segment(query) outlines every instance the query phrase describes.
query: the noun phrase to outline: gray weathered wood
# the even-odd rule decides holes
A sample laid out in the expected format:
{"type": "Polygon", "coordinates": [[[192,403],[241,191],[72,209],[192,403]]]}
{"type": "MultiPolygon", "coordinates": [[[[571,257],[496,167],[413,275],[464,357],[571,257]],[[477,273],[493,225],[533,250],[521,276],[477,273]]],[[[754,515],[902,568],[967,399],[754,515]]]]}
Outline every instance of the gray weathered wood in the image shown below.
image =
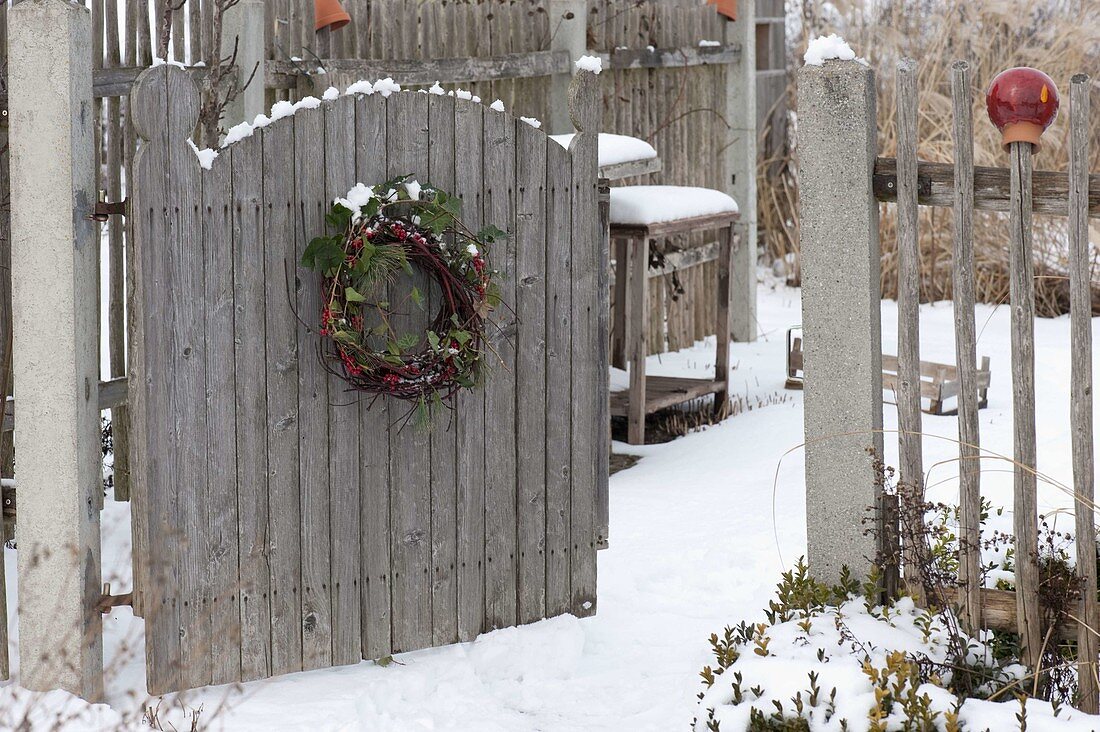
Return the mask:
{"type": "MultiPolygon", "coordinates": [[[[208,531],[203,498],[207,485],[206,346],[203,301],[199,298],[170,298],[169,355],[170,360],[169,404],[173,406],[175,447],[171,452],[172,476],[170,501],[175,504],[176,522],[173,533],[179,544],[179,611],[181,628],[181,682],[190,687],[210,684],[209,568],[203,559],[204,547],[201,541],[186,541],[182,537],[201,537],[208,531]]],[[[203,292],[204,284],[203,250],[193,244],[202,240],[201,195],[201,170],[186,142],[197,122],[199,97],[197,88],[186,75],[168,74],[168,180],[170,189],[167,246],[169,287],[191,292],[203,292]]]]}
{"type": "MultiPolygon", "coordinates": [[[[974,166],[974,205],[977,210],[1008,212],[1011,206],[1011,188],[1010,171],[1005,168],[974,166]]],[[[952,164],[918,161],[918,202],[925,206],[950,207],[954,205],[954,173],[952,164]]],[[[1037,213],[1064,216],[1068,214],[1068,185],[1064,171],[1033,171],[1032,210],[1037,213]]],[[[890,202],[896,199],[896,160],[891,158],[878,158],[875,163],[873,182],[875,196],[879,201],[890,202]]],[[[1093,218],[1100,217],[1100,174],[1091,174],[1089,178],[1088,215],[1093,218]]]]}
{"type": "Polygon", "coordinates": [[[632,241],[627,251],[628,289],[629,311],[635,319],[629,329],[629,341],[627,345],[628,360],[630,365],[629,390],[632,396],[628,416],[628,444],[644,445],[646,406],[645,408],[646,378],[645,360],[649,352],[649,289],[648,266],[650,240],[647,235],[632,241]]]}
{"type": "Polygon", "coordinates": [[[735,226],[731,224],[718,231],[718,251],[716,272],[718,281],[716,289],[717,295],[715,330],[717,343],[715,367],[715,380],[723,385],[723,389],[715,393],[714,410],[718,418],[725,418],[728,414],[730,394],[729,387],[731,358],[730,357],[730,339],[723,335],[730,332],[731,322],[731,299],[732,295],[731,276],[733,265],[733,243],[736,232],[735,226]]]}
{"type": "Polygon", "coordinates": [[[972,98],[969,65],[961,60],[952,65],[953,136],[955,155],[954,206],[955,226],[952,274],[954,306],[956,355],[959,387],[958,410],[960,468],[960,555],[959,560],[960,598],[964,619],[971,630],[982,627],[981,596],[980,519],[981,507],[980,484],[980,449],[977,359],[975,321],[975,299],[973,233],[974,190],[972,110],[972,98]]]}
{"type": "Polygon", "coordinates": [[[486,631],[516,624],[516,530],[516,383],[516,253],[515,194],[517,124],[525,124],[504,113],[488,110],[484,119],[484,153],[486,170],[494,173],[486,178],[483,218],[485,225],[495,225],[509,236],[495,243],[489,253],[492,267],[500,273],[501,305],[493,312],[498,325],[488,335],[491,350],[484,364],[486,426],[484,432],[486,459],[485,493],[486,581],[486,631]]]}
{"type": "Polygon", "coordinates": [[[556,144],[527,124],[519,123],[516,129],[516,171],[515,266],[516,316],[518,323],[515,345],[516,359],[517,529],[518,591],[517,620],[522,624],[545,617],[546,601],[546,310],[546,229],[547,145],[556,144]]]}
{"type": "Polygon", "coordinates": [[[547,237],[545,263],[546,374],[545,417],[546,445],[546,608],[548,616],[570,611],[571,586],[570,581],[570,495],[571,481],[570,444],[573,394],[571,377],[573,352],[571,328],[571,289],[573,253],[571,246],[572,193],[571,189],[572,159],[568,152],[552,142],[547,149],[546,227],[547,237]]]}
{"type": "MultiPolygon", "coordinates": [[[[482,631],[485,614],[485,491],[484,388],[479,386],[473,390],[461,393],[456,401],[457,412],[463,416],[457,423],[457,449],[458,453],[457,480],[458,632],[460,640],[471,641],[482,631]]],[[[490,172],[483,162],[483,134],[485,110],[479,105],[456,101],[455,166],[455,194],[462,198],[462,220],[473,231],[479,231],[483,225],[482,206],[482,186],[477,182],[490,172]]]]}
{"type": "MultiPolygon", "coordinates": [[[[394,647],[391,631],[391,622],[390,453],[388,434],[390,424],[400,416],[385,398],[363,398],[360,403],[360,455],[362,556],[361,579],[363,637],[362,646],[364,658],[375,659],[389,655],[394,647]]],[[[370,186],[385,180],[387,175],[387,154],[389,147],[386,99],[375,95],[356,100],[356,178],[370,186]]],[[[353,398],[349,393],[347,402],[353,398]]]]}
{"type": "Polygon", "coordinates": [[[232,184],[233,169],[229,159],[225,159],[203,176],[203,203],[202,210],[205,287],[204,291],[207,387],[206,392],[207,425],[206,444],[208,476],[204,498],[206,529],[202,556],[208,564],[210,590],[209,594],[211,683],[222,684],[239,681],[241,671],[241,623],[239,601],[237,454],[235,441],[236,411],[232,396],[236,388],[234,328],[235,312],[233,251],[234,231],[232,184]]]}
{"type": "Polygon", "coordinates": [[[1100,604],[1097,599],[1095,507],[1094,498],[1094,441],[1092,347],[1091,263],[1087,208],[1090,149],[1090,78],[1079,73],[1072,78],[1070,92],[1069,261],[1071,308],[1071,424],[1076,525],[1077,573],[1082,584],[1079,614],[1078,645],[1080,709],[1094,715],[1100,706],[1097,672],[1100,642],[1095,631],[1100,627],[1100,604]]]}
{"type": "MultiPolygon", "coordinates": [[[[438,645],[458,642],[457,575],[457,528],[456,517],[457,461],[455,420],[459,416],[437,405],[433,410],[431,425],[431,539],[432,561],[432,643],[438,645]]],[[[431,143],[428,149],[429,165],[428,182],[437,189],[449,193],[455,190],[455,101],[452,97],[431,95],[429,99],[429,131],[431,143]]],[[[428,312],[434,314],[439,307],[441,294],[433,288],[428,312]]]]}
{"type": "Polygon", "coordinates": [[[254,271],[262,269],[266,212],[264,205],[262,132],[231,147],[234,227],[233,265],[235,300],[235,336],[237,489],[240,514],[238,525],[240,566],[241,678],[245,681],[268,677],[272,674],[271,658],[270,557],[271,538],[268,531],[270,505],[267,481],[269,462],[266,426],[268,422],[265,319],[265,293],[267,280],[255,277],[254,271]]]}
{"type": "Polygon", "coordinates": [[[596,273],[597,301],[597,330],[601,335],[598,350],[591,356],[606,367],[597,370],[596,394],[597,420],[599,424],[608,426],[597,436],[596,449],[596,475],[595,496],[596,506],[595,549],[608,549],[610,532],[609,499],[610,457],[612,449],[610,427],[610,372],[606,365],[610,358],[609,340],[611,327],[610,316],[611,275],[610,256],[610,189],[606,179],[599,179],[597,237],[601,261],[596,273]]]}
{"type": "MultiPolygon", "coordinates": [[[[332,660],[336,666],[356,663],[363,658],[363,614],[361,593],[365,594],[365,584],[362,579],[362,553],[355,548],[363,542],[361,498],[363,460],[360,441],[360,405],[356,395],[348,392],[346,382],[330,374],[327,379],[330,497],[330,589],[332,608],[332,660]]],[[[356,181],[356,133],[355,104],[351,99],[324,103],[324,192],[322,200],[327,213],[329,202],[347,193],[356,181]]],[[[316,362],[319,345],[315,334],[310,347],[303,351],[303,358],[316,362]]],[[[319,309],[298,314],[308,323],[315,323],[320,316],[319,309]]],[[[312,231],[320,231],[324,225],[319,223],[312,231]]],[[[308,241],[313,234],[308,232],[302,241],[308,241]]]]}
{"type": "MultiPolygon", "coordinates": [[[[395,653],[429,646],[432,638],[431,548],[431,506],[430,465],[423,457],[430,454],[430,434],[425,425],[417,424],[417,404],[391,401],[390,457],[391,495],[390,529],[392,573],[393,643],[395,653]]],[[[399,94],[390,98],[387,105],[388,147],[387,178],[408,175],[418,180],[428,180],[428,97],[421,94],[399,94]]],[[[422,273],[416,272],[407,278],[399,278],[390,293],[392,308],[390,322],[396,338],[408,333],[419,334],[429,324],[429,315],[411,298],[411,286],[426,293],[430,283],[422,273]]]]}
{"type": "Polygon", "coordinates": [[[1014,492],[1014,514],[1016,595],[1018,607],[1018,629],[1024,662],[1031,667],[1038,667],[1042,651],[1043,635],[1038,595],[1039,585],[1037,528],[1034,345],[1034,300],[1032,242],[1032,147],[1029,143],[1015,142],[1010,147],[1012,203],[1009,227],[1012,370],[1013,394],[1014,492]]]}
{"type": "Polygon", "coordinates": [[[571,611],[580,618],[596,613],[596,492],[601,473],[608,465],[600,465],[599,445],[611,427],[605,406],[606,392],[600,387],[605,383],[607,370],[607,321],[602,310],[603,298],[599,288],[608,278],[599,270],[606,267],[609,257],[607,237],[601,236],[598,207],[598,137],[601,115],[598,98],[598,77],[590,71],[581,71],[574,78],[570,99],[570,110],[577,133],[569,148],[573,160],[572,235],[572,312],[573,350],[590,357],[573,359],[572,376],[575,388],[572,407],[571,574],[571,611]]]}
{"type": "Polygon", "coordinates": [[[599,172],[600,177],[610,180],[618,180],[661,172],[664,167],[659,157],[643,160],[629,161],[601,166],[599,172]]]}
{"type": "Polygon", "coordinates": [[[295,271],[297,261],[295,236],[297,215],[293,179],[284,172],[281,162],[294,156],[294,131],[292,119],[284,119],[263,129],[264,205],[264,265],[267,284],[264,290],[266,342],[268,474],[267,487],[269,497],[268,530],[270,535],[272,672],[278,675],[302,670],[301,566],[298,385],[299,357],[295,315],[291,309],[286,286],[286,273],[295,271]]]}
{"type": "MultiPolygon", "coordinates": [[[[287,288],[295,295],[297,351],[299,355],[298,380],[298,441],[301,526],[301,602],[302,664],[304,669],[324,668],[333,664],[332,547],[341,545],[333,543],[330,526],[339,515],[331,511],[331,493],[336,483],[331,477],[329,419],[329,395],[327,374],[315,353],[318,346],[316,327],[322,302],[320,276],[300,264],[301,256],[310,240],[325,229],[324,219],[332,200],[326,188],[325,172],[326,148],[325,113],[296,114],[293,119],[294,144],[295,222],[293,241],[294,260],[290,265],[287,288]]],[[[277,292],[280,280],[268,278],[277,292]]],[[[349,457],[357,463],[357,450],[349,457]]]]}
{"type": "MultiPolygon", "coordinates": [[[[915,62],[905,59],[898,63],[896,77],[897,90],[898,188],[897,204],[898,350],[897,395],[899,435],[899,490],[903,517],[907,516],[906,511],[919,511],[924,499],[920,362],[919,345],[920,259],[918,221],[917,185],[918,105],[915,62]]],[[[913,521],[903,519],[901,528],[904,553],[903,567],[918,568],[925,557],[926,538],[913,521]]]]}

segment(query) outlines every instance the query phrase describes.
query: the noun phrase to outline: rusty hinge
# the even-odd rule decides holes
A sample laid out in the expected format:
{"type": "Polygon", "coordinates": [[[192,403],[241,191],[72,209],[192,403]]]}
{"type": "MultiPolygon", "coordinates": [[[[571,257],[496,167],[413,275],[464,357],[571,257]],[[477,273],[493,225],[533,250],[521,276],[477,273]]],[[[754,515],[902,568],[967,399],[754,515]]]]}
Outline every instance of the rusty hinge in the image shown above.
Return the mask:
{"type": "Polygon", "coordinates": [[[109,217],[113,215],[125,216],[126,212],[127,200],[119,202],[114,202],[100,201],[95,204],[94,213],[88,216],[89,219],[102,223],[108,221],[109,217]]]}
{"type": "Polygon", "coordinates": [[[133,592],[120,595],[111,595],[111,584],[106,582],[103,586],[103,592],[99,602],[97,608],[101,614],[106,614],[110,612],[112,608],[120,606],[132,606],[133,602],[133,592]]]}
{"type": "Polygon", "coordinates": [[[2,506],[2,515],[6,518],[14,518],[16,514],[16,485],[5,483],[0,490],[0,506],[2,506]]]}

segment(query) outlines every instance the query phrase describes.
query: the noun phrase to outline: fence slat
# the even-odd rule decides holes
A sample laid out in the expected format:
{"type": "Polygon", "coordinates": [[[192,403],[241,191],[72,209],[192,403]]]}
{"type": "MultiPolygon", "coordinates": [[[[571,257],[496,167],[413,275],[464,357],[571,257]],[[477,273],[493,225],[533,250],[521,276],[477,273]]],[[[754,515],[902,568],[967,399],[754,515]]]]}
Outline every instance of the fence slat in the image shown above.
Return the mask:
{"type": "Polygon", "coordinates": [[[238,593],[240,578],[238,563],[238,510],[236,480],[237,469],[236,450],[225,449],[225,445],[235,445],[236,416],[233,399],[225,397],[235,392],[237,376],[234,367],[234,316],[235,312],[233,255],[234,233],[231,161],[228,156],[203,177],[203,248],[206,278],[204,295],[205,309],[207,389],[206,401],[208,414],[206,444],[209,476],[205,498],[206,539],[204,543],[204,556],[210,558],[210,627],[211,683],[221,684],[239,681],[241,671],[241,635],[238,593]]]}
{"type": "MultiPolygon", "coordinates": [[[[485,420],[483,388],[460,393],[456,401],[456,411],[464,417],[457,424],[457,446],[459,458],[457,469],[458,583],[458,630],[460,641],[473,640],[482,630],[485,613],[485,577],[483,571],[485,555],[485,461],[484,428],[485,420]]],[[[483,145],[484,107],[459,101],[456,105],[455,170],[455,194],[462,198],[462,220],[473,232],[481,229],[483,220],[480,181],[484,172],[483,145]]],[[[458,4],[456,8],[469,8],[458,4]]]]}
{"type": "MultiPolygon", "coordinates": [[[[430,442],[427,427],[417,424],[417,405],[391,401],[390,460],[393,641],[395,653],[430,645],[432,633],[431,604],[431,508],[430,467],[424,456],[429,454],[430,442]]],[[[387,110],[389,145],[387,172],[389,178],[409,174],[419,180],[426,180],[428,171],[428,95],[406,93],[390,97],[387,110]]],[[[400,282],[390,295],[392,314],[390,323],[397,338],[407,333],[420,334],[429,323],[428,314],[412,300],[409,287],[417,287],[422,293],[429,290],[429,280],[419,271],[400,282]]]]}
{"type": "MultiPolygon", "coordinates": [[[[362,552],[348,549],[367,542],[363,537],[360,489],[365,453],[361,455],[360,432],[360,413],[362,408],[356,395],[348,392],[346,383],[333,374],[328,379],[328,398],[331,546],[330,550],[333,639],[333,663],[337,665],[353,664],[363,658],[363,611],[360,592],[366,593],[362,578],[362,552]]],[[[325,192],[322,200],[326,203],[346,194],[355,183],[355,105],[347,100],[324,103],[325,171],[325,192]]],[[[319,311],[301,313],[308,322],[320,316],[319,311]]],[[[303,357],[316,359],[316,344],[303,357]]],[[[380,477],[383,483],[386,476],[384,471],[380,477]]]]}
{"type": "Polygon", "coordinates": [[[1017,618],[1024,661],[1030,668],[1037,668],[1040,662],[1043,635],[1038,597],[1039,583],[1037,556],[1038,547],[1037,526],[1034,355],[1034,293],[1032,247],[1032,149],[1030,143],[1016,142],[1011,144],[1010,268],[1011,332],[1013,397],[1014,473],[1014,519],[1016,575],[1017,618]]]}
{"type": "Polygon", "coordinates": [[[516,620],[516,451],[515,413],[516,358],[515,261],[516,252],[514,187],[516,164],[516,124],[524,124],[501,112],[490,110],[485,113],[484,136],[485,167],[494,174],[486,177],[483,210],[484,222],[508,232],[508,239],[497,242],[491,252],[492,267],[500,273],[501,303],[494,313],[498,325],[487,335],[492,351],[483,362],[485,387],[486,515],[485,519],[486,553],[486,630],[514,625],[516,620]]]}
{"type": "Polygon", "coordinates": [[[238,502],[240,513],[238,529],[240,561],[241,673],[243,682],[271,676],[270,577],[267,528],[269,508],[267,484],[268,465],[264,306],[265,282],[250,274],[264,260],[265,213],[263,203],[262,133],[232,146],[234,227],[236,240],[233,252],[234,289],[236,294],[235,339],[237,470],[238,502]]]}
{"type": "MultiPolygon", "coordinates": [[[[456,432],[453,421],[459,416],[447,410],[437,408],[433,414],[431,430],[431,512],[432,580],[432,619],[433,642],[435,646],[458,641],[457,583],[457,517],[457,467],[456,432]]],[[[455,100],[451,97],[431,95],[429,99],[429,130],[432,143],[429,149],[429,180],[432,186],[449,193],[455,190],[455,100]]],[[[433,289],[429,312],[437,312],[442,294],[433,289]]]]}
{"type": "Polygon", "coordinates": [[[1100,628],[1100,605],[1097,598],[1093,425],[1092,320],[1089,232],[1088,227],[1088,193],[1090,150],[1090,81],[1087,75],[1079,74],[1072,77],[1070,101],[1069,263],[1071,310],[1071,397],[1072,445],[1076,524],[1077,573],[1082,583],[1078,644],[1080,709],[1094,715],[1100,706],[1097,671],[1100,642],[1095,632],[1100,628]]]}
{"type": "Polygon", "coordinates": [[[969,65],[963,60],[952,65],[953,136],[955,155],[954,252],[952,265],[956,353],[959,386],[958,407],[960,494],[960,555],[959,560],[960,598],[965,624],[972,630],[980,629],[982,621],[981,594],[980,524],[981,501],[980,490],[980,449],[975,318],[975,298],[973,232],[974,188],[972,109],[969,65]]]}
{"type": "Polygon", "coordinates": [[[608,469],[601,461],[600,441],[609,440],[610,418],[600,403],[604,395],[599,391],[607,373],[607,336],[602,304],[601,282],[606,286],[606,267],[609,256],[606,238],[601,236],[598,209],[598,162],[597,137],[601,118],[596,75],[586,71],[575,76],[571,90],[570,107],[578,133],[571,143],[570,153],[573,159],[572,308],[573,351],[592,357],[572,359],[572,378],[575,390],[572,403],[571,578],[571,611],[580,618],[596,613],[596,551],[597,487],[601,472],[608,469]]]}
{"type": "Polygon", "coordinates": [[[922,452],[922,425],[919,338],[920,262],[917,192],[918,103],[915,62],[905,59],[898,63],[896,75],[897,90],[898,180],[897,220],[898,284],[898,357],[897,400],[899,432],[899,493],[902,499],[902,543],[904,554],[903,565],[912,573],[910,590],[918,590],[916,574],[926,558],[927,540],[912,512],[919,512],[924,499],[922,452]]]}
{"type": "MultiPolygon", "coordinates": [[[[391,632],[391,514],[389,442],[387,435],[391,421],[399,417],[385,398],[361,399],[360,415],[361,505],[362,550],[363,652],[364,658],[375,659],[389,655],[394,647],[391,632]]],[[[378,95],[364,96],[356,101],[356,178],[369,185],[386,180],[388,151],[387,100],[378,95]]]]}
{"type": "Polygon", "coordinates": [[[547,145],[557,145],[529,125],[520,122],[517,126],[517,172],[515,240],[516,256],[515,280],[518,329],[515,342],[516,361],[516,443],[522,448],[517,450],[517,494],[518,622],[525,623],[545,617],[546,449],[546,329],[545,325],[546,267],[546,205],[547,145]]]}
{"type": "Polygon", "coordinates": [[[568,152],[556,143],[548,142],[547,157],[546,229],[547,235],[545,264],[546,372],[545,420],[546,442],[546,609],[549,616],[569,612],[571,591],[570,572],[570,462],[571,408],[573,397],[571,378],[572,345],[571,310],[572,251],[570,247],[571,183],[572,160],[568,152]]]}
{"type": "MultiPolygon", "coordinates": [[[[289,281],[284,288],[296,288],[298,375],[298,401],[299,431],[298,436],[301,526],[301,602],[302,664],[304,669],[322,668],[332,665],[333,621],[331,589],[331,528],[330,491],[336,489],[337,484],[330,474],[329,449],[329,393],[326,372],[317,357],[317,335],[312,324],[318,322],[321,305],[320,276],[298,264],[309,241],[324,231],[329,198],[325,186],[325,113],[318,111],[304,111],[293,117],[295,143],[294,148],[296,233],[293,239],[296,245],[289,281]]],[[[269,280],[280,290],[278,277],[269,280]]],[[[358,459],[357,449],[351,456],[358,459]]]]}

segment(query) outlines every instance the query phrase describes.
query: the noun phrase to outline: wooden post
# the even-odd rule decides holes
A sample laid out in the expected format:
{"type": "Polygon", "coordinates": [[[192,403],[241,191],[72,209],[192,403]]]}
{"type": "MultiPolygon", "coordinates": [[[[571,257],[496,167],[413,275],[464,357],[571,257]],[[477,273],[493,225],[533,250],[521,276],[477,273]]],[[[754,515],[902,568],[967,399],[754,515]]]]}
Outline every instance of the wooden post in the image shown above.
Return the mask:
{"type": "Polygon", "coordinates": [[[26,0],[12,8],[8,51],[10,100],[14,372],[20,407],[15,436],[21,497],[18,516],[21,684],[33,690],[63,689],[93,701],[102,697],[102,627],[98,604],[101,589],[99,508],[102,495],[99,455],[97,276],[97,229],[87,216],[95,205],[90,16],[83,6],[64,0],[26,0]]]}
{"type": "Polygon", "coordinates": [[[903,567],[908,575],[910,592],[921,588],[918,574],[928,558],[927,541],[923,529],[924,488],[923,483],[921,389],[919,337],[920,264],[917,191],[918,103],[915,62],[904,58],[898,63],[896,75],[897,117],[897,167],[898,339],[897,402],[899,430],[899,490],[902,546],[904,550],[903,567]]]}
{"type": "MultiPolygon", "coordinates": [[[[731,309],[730,305],[732,293],[731,283],[732,261],[734,243],[737,237],[737,223],[721,228],[718,233],[718,256],[716,264],[717,292],[716,315],[716,333],[721,334],[730,332],[731,316],[731,309]]],[[[728,415],[730,392],[729,386],[730,376],[730,346],[729,339],[719,337],[717,341],[715,378],[724,384],[723,389],[715,394],[713,408],[716,419],[723,419],[728,415]]]]}
{"type": "Polygon", "coordinates": [[[960,60],[952,66],[953,132],[955,154],[954,177],[954,218],[953,290],[957,371],[959,384],[958,401],[958,417],[960,464],[960,553],[959,561],[960,599],[965,624],[972,632],[982,628],[980,538],[980,449],[978,389],[976,367],[975,293],[973,239],[974,182],[972,114],[969,64],[960,60]]]}
{"type": "Polygon", "coordinates": [[[1069,266],[1071,298],[1071,416],[1077,552],[1077,572],[1083,587],[1078,634],[1078,655],[1080,708],[1091,715],[1100,711],[1100,691],[1098,687],[1097,668],[1100,646],[1096,631],[1100,626],[1100,606],[1097,599],[1095,511],[1094,497],[1093,396],[1090,259],[1088,230],[1090,83],[1088,75],[1078,74],[1071,79],[1070,110],[1069,237],[1069,266]]]}
{"type": "MultiPolygon", "coordinates": [[[[571,65],[586,52],[586,0],[550,0],[551,50],[568,50],[571,65]]],[[[573,125],[570,117],[568,101],[572,74],[556,74],[552,79],[550,113],[548,124],[550,132],[554,134],[563,134],[573,132],[573,125]]]]}
{"type": "Polygon", "coordinates": [[[1034,301],[1032,243],[1032,144],[1024,142],[1013,142],[1010,149],[1010,280],[1014,455],[1014,517],[1017,617],[1023,660],[1031,669],[1037,669],[1041,659],[1043,636],[1039,598],[1037,503],[1034,355],[1034,301]]]}
{"type": "Polygon", "coordinates": [[[251,84],[241,90],[237,97],[225,109],[225,120],[227,128],[242,121],[251,121],[265,110],[264,61],[265,57],[265,9],[263,0],[241,0],[235,5],[226,9],[223,21],[222,58],[232,55],[235,47],[237,52],[236,64],[239,83],[243,86],[257,69],[251,84]]]}
{"type": "Polygon", "coordinates": [[[638,319],[629,329],[630,335],[628,350],[630,367],[629,374],[628,443],[634,445],[643,445],[645,440],[646,396],[646,361],[649,351],[648,342],[650,317],[648,279],[648,265],[650,241],[648,235],[643,235],[628,247],[628,268],[630,273],[628,298],[630,302],[629,312],[638,319]]]}
{"type": "Polygon", "coordinates": [[[800,115],[801,250],[803,254],[803,318],[805,354],[805,401],[806,483],[808,558],[815,577],[834,583],[845,565],[858,577],[868,572],[881,547],[865,530],[862,519],[872,515],[879,503],[880,483],[873,464],[882,456],[882,372],[880,302],[880,247],[878,231],[878,207],[872,185],[877,138],[874,71],[855,61],[828,61],[822,66],[804,66],[798,74],[800,115]]]}
{"type": "Polygon", "coordinates": [[[724,114],[729,128],[724,160],[726,172],[725,189],[738,203],[740,214],[733,246],[733,265],[731,277],[731,336],[734,341],[754,341],[758,330],[756,298],[757,288],[757,187],[756,183],[758,134],[757,126],[755,2],[743,2],[738,4],[738,19],[725,24],[727,44],[737,44],[742,48],[738,63],[727,65],[724,114]]]}

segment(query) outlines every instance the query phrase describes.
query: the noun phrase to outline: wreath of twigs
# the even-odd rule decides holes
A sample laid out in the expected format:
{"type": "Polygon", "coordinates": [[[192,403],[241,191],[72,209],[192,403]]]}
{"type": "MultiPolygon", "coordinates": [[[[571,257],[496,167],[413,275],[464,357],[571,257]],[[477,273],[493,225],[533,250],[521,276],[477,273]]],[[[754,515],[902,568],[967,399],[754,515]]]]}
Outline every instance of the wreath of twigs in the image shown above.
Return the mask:
{"type": "Polygon", "coordinates": [[[485,336],[489,313],[499,304],[499,292],[489,260],[490,245],[505,235],[492,225],[474,234],[459,219],[461,201],[441,190],[423,189],[406,176],[369,188],[361,184],[335,203],[325,219],[332,234],[313,239],[303,254],[302,265],[321,273],[322,301],[319,356],[326,371],[346,381],[351,390],[415,402],[414,409],[425,413],[431,404],[451,406],[458,391],[477,385],[487,343],[485,336]],[[438,290],[438,308],[426,332],[398,332],[394,318],[427,307],[425,295],[415,286],[401,302],[390,302],[391,286],[400,271],[412,275],[417,270],[433,281],[438,290]]]}

